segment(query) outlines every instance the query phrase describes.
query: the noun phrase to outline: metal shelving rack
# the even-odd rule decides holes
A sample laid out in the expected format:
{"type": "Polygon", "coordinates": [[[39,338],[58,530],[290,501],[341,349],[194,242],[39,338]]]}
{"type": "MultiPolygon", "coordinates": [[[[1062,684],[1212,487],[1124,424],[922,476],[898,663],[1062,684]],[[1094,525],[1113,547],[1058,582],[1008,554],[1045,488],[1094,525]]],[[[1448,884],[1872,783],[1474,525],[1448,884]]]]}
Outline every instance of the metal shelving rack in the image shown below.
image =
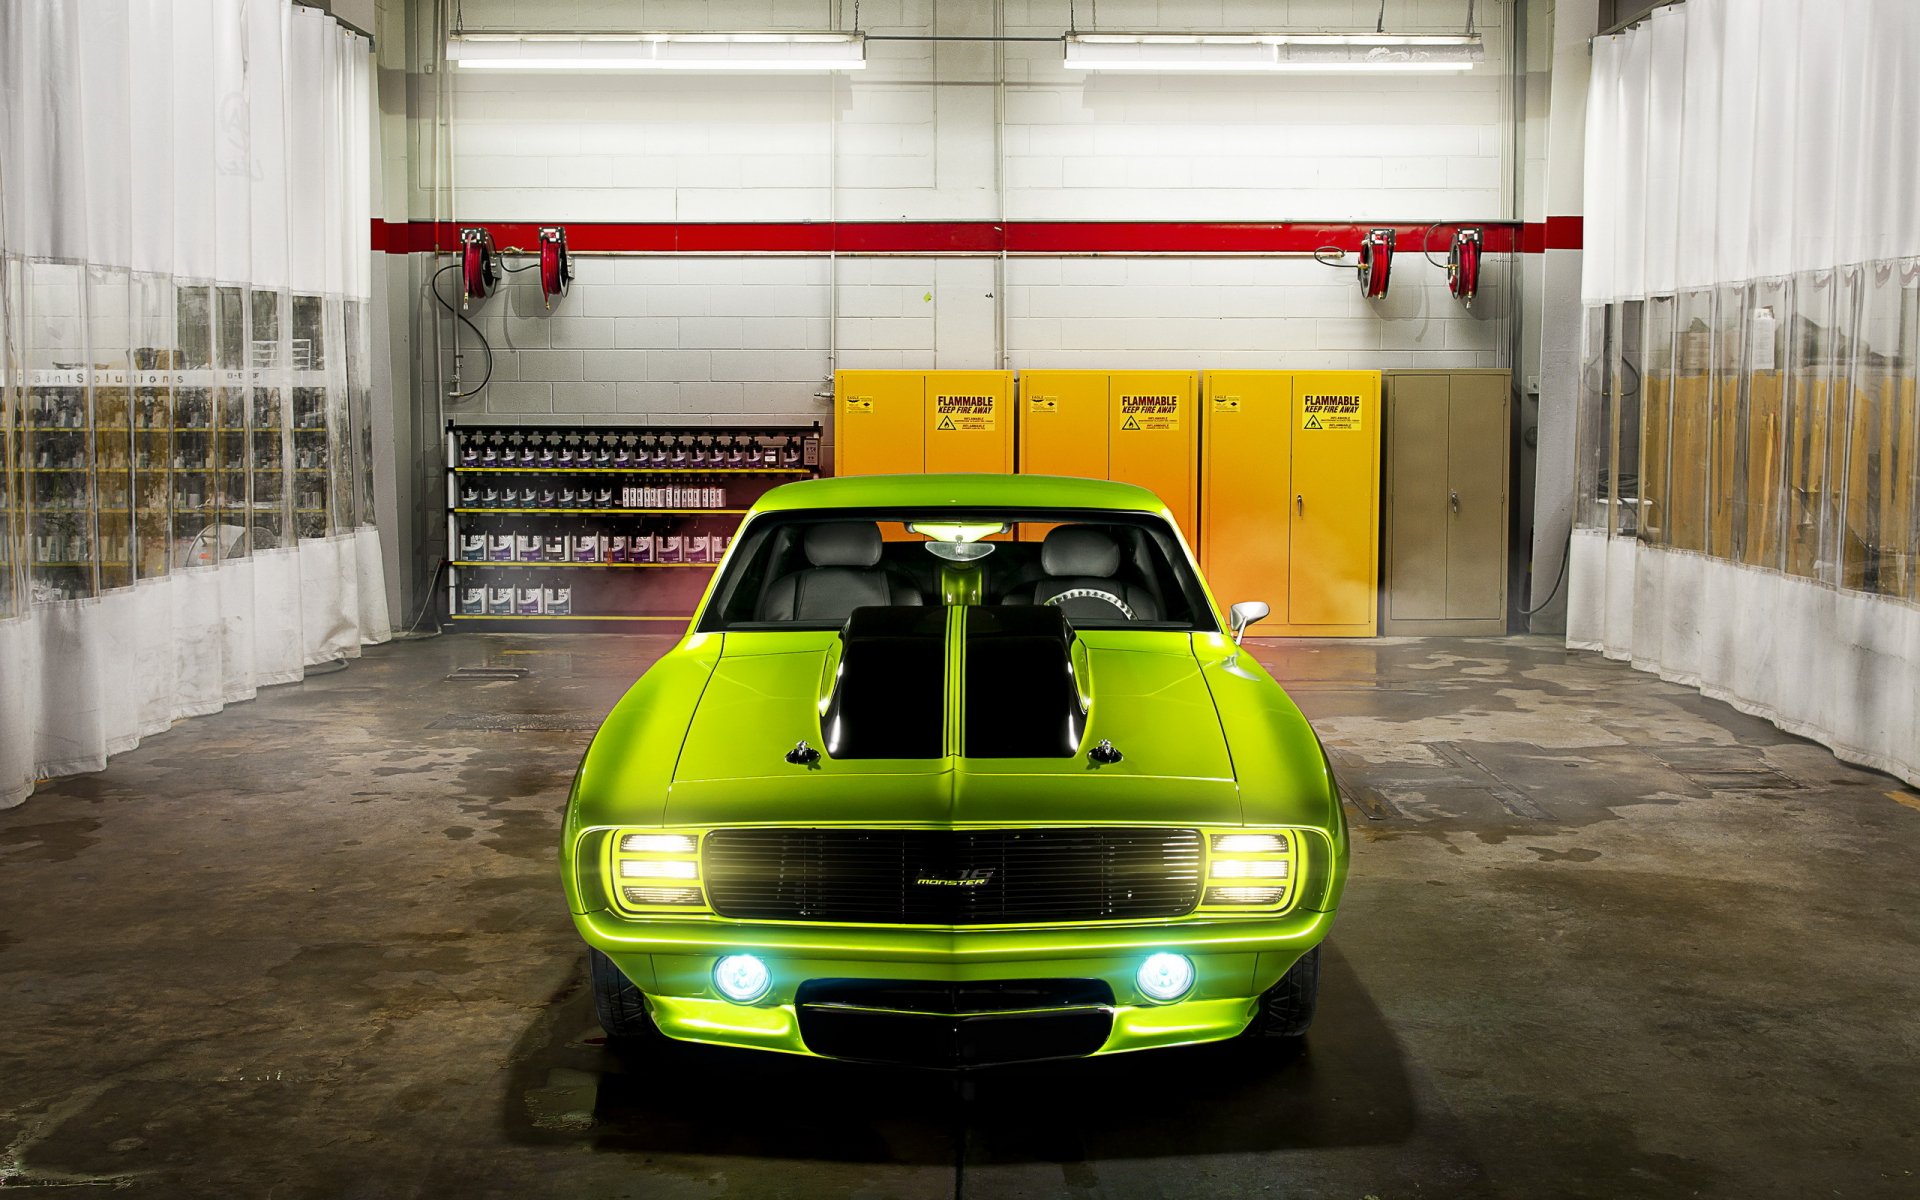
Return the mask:
{"type": "Polygon", "coordinates": [[[483,630],[539,628],[626,630],[685,624],[743,515],[760,495],[777,484],[819,476],[821,425],[645,426],[446,425],[448,539],[447,610],[457,628],[483,630]]]}

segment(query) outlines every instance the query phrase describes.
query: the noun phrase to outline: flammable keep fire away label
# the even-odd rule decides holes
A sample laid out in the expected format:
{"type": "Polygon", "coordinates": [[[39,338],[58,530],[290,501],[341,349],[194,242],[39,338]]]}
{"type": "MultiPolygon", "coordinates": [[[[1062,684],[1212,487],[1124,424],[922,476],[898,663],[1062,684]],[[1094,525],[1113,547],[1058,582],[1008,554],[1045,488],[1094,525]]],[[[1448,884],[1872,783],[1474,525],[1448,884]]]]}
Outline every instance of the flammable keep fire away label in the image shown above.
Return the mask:
{"type": "Polygon", "coordinates": [[[935,431],[992,432],[996,427],[996,398],[991,395],[955,395],[935,394],[935,431]]]}
{"type": "Polygon", "coordinates": [[[1358,431],[1363,430],[1362,401],[1360,395],[1309,394],[1303,397],[1301,429],[1308,430],[1358,431]]]}
{"type": "Polygon", "coordinates": [[[1146,431],[1177,430],[1179,426],[1179,398],[1175,395],[1123,395],[1119,397],[1120,431],[1146,431]]]}

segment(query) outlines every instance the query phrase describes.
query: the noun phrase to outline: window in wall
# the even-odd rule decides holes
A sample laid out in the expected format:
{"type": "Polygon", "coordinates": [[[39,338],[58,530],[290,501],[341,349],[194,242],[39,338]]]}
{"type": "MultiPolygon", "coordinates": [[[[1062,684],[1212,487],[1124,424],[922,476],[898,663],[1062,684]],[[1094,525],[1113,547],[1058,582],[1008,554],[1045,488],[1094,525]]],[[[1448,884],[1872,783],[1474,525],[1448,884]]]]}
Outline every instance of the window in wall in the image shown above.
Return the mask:
{"type": "Polygon", "coordinates": [[[1836,327],[1840,282],[1837,271],[1805,272],[1795,280],[1795,309],[1788,333],[1786,440],[1786,570],[1792,574],[1835,582],[1837,575],[1836,537],[1839,461],[1844,446],[1835,439],[1833,396],[1842,374],[1836,369],[1844,354],[1836,327]]]}
{"type": "MultiPolygon", "coordinates": [[[[1643,457],[1643,411],[1646,401],[1646,352],[1650,303],[1630,300],[1614,306],[1610,320],[1614,349],[1614,478],[1613,529],[1616,536],[1639,537],[1648,516],[1646,466],[1643,457]]],[[[1658,463],[1664,467],[1665,458],[1663,449],[1658,463]]]]}
{"type": "Polygon", "coordinates": [[[23,524],[17,517],[25,501],[24,479],[21,473],[21,437],[24,389],[23,366],[15,349],[21,345],[18,316],[22,311],[22,260],[0,254],[0,322],[0,380],[0,621],[17,615],[24,607],[23,549],[18,533],[23,524]]]}
{"type": "Polygon", "coordinates": [[[84,326],[85,274],[73,264],[34,261],[27,266],[27,362],[25,504],[33,600],[40,602],[91,596],[97,589],[94,560],[92,409],[84,326]]]}
{"type": "Polygon", "coordinates": [[[336,447],[335,453],[350,461],[350,469],[356,482],[352,511],[341,514],[345,529],[350,529],[373,524],[375,520],[372,430],[372,379],[370,373],[368,341],[368,307],[364,302],[348,300],[342,304],[342,327],[345,352],[342,356],[346,383],[348,428],[353,433],[336,447]]]}
{"type": "Polygon", "coordinates": [[[248,471],[247,422],[251,398],[248,377],[250,353],[250,317],[244,288],[222,286],[213,289],[214,355],[212,500],[208,523],[197,536],[198,546],[193,552],[197,561],[215,561],[249,556],[253,547],[248,471]]]}
{"type": "Polygon", "coordinates": [[[354,410],[351,390],[354,385],[353,349],[350,340],[354,331],[346,324],[346,309],[340,301],[329,301],[324,312],[329,357],[327,374],[326,413],[327,444],[329,453],[326,499],[328,531],[337,534],[349,532],[357,526],[358,477],[353,430],[354,410]]]}
{"type": "Polygon", "coordinates": [[[1711,298],[1715,315],[1712,376],[1706,421],[1707,469],[1704,483],[1708,502],[1706,551],[1713,556],[1732,560],[1737,555],[1734,490],[1740,444],[1739,423],[1745,380],[1746,330],[1744,289],[1736,284],[1715,289],[1711,298]]]}
{"type": "Polygon", "coordinates": [[[174,398],[178,381],[174,345],[177,323],[174,282],[167,276],[135,274],[129,284],[130,383],[132,396],[130,441],[134,490],[134,569],[137,578],[152,578],[167,575],[173,556],[172,485],[174,398]]]}
{"type": "Polygon", "coordinates": [[[1859,317],[1849,367],[1844,523],[1840,542],[1842,586],[1903,598],[1916,598],[1914,576],[1916,437],[1914,340],[1920,336],[1920,288],[1905,280],[1897,264],[1885,263],[1866,268],[1859,276],[1859,317]]]}
{"type": "Polygon", "coordinates": [[[134,578],[134,550],[132,444],[132,391],[128,367],[130,343],[130,282],[128,273],[114,268],[88,267],[85,271],[86,351],[84,364],[88,371],[93,411],[92,431],[96,570],[99,589],[106,590],[130,586],[134,578]]]}
{"type": "Polygon", "coordinates": [[[220,488],[217,447],[220,434],[215,430],[214,289],[203,285],[186,285],[176,290],[174,320],[174,383],[172,437],[172,494],[174,566],[198,566],[218,561],[216,535],[211,549],[204,534],[217,529],[220,488]]]}
{"type": "Polygon", "coordinates": [[[1903,593],[1909,600],[1920,601],[1920,396],[1916,395],[1920,372],[1920,258],[1900,265],[1900,329],[1898,343],[1897,424],[1905,431],[1896,440],[1900,465],[1891,470],[1892,487],[1899,492],[1898,511],[1904,515],[1907,531],[1900,569],[1905,578],[1903,593]]]}
{"type": "Polygon", "coordinates": [[[1588,309],[1578,429],[1577,525],[1903,600],[1920,601],[1920,291],[1920,259],[1866,264],[1588,309]]]}
{"type": "Polygon", "coordinates": [[[331,486],[329,480],[332,408],[328,397],[333,365],[327,302],[320,296],[295,295],[291,298],[292,358],[292,481],[296,528],[300,537],[321,537],[337,530],[329,519],[331,486]]]}
{"type": "Polygon", "coordinates": [[[1674,298],[1654,296],[1642,306],[1644,323],[1642,345],[1648,349],[1639,362],[1642,372],[1639,454],[1639,540],[1663,546],[1671,541],[1670,482],[1672,397],[1674,385],[1676,308],[1674,298]]]}
{"type": "Polygon", "coordinates": [[[1581,385],[1576,433],[1576,452],[1578,459],[1575,523],[1578,528],[1610,530],[1608,502],[1611,494],[1613,362],[1608,334],[1611,308],[1605,306],[1591,306],[1584,309],[1581,385]]]}
{"type": "Polygon", "coordinates": [[[256,290],[250,293],[249,357],[250,361],[248,430],[245,443],[249,479],[248,496],[249,528],[253,550],[268,549],[290,544],[287,510],[292,492],[287,450],[289,389],[297,350],[303,359],[311,356],[311,344],[303,340],[296,344],[288,335],[286,293],[256,290]]]}
{"type": "Polygon", "coordinates": [[[1750,283],[1744,291],[1745,328],[1741,399],[1737,419],[1734,471],[1730,480],[1737,558],[1746,564],[1778,569],[1782,566],[1782,528],[1784,512],[1786,326],[1792,310],[1790,280],[1773,280],[1750,283]]]}
{"type": "MultiPolygon", "coordinates": [[[[1707,543],[1707,518],[1712,404],[1720,346],[1715,314],[1715,295],[1710,289],[1684,292],[1669,301],[1656,301],[1649,309],[1672,308],[1672,358],[1661,362],[1670,372],[1665,392],[1668,407],[1667,522],[1668,543],[1676,548],[1704,553],[1707,543]]],[[[1650,412],[1646,420],[1650,428],[1654,419],[1650,412]]],[[[1655,368],[1649,364],[1650,379],[1655,368]]]]}

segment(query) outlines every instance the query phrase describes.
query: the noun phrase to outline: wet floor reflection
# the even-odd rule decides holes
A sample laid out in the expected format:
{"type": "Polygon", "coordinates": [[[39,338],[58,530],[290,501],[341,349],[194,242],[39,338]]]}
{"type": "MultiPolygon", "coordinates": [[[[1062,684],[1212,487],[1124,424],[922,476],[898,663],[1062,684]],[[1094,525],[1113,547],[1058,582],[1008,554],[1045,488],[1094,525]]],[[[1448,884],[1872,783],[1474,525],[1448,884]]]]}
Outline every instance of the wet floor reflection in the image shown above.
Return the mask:
{"type": "Polygon", "coordinates": [[[600,1036],[583,981],[564,988],[517,1048],[503,1116],[507,1134],[519,1143],[586,1144],[603,1151],[861,1163],[934,1164],[972,1163],[1073,1162],[1387,1144],[1405,1141],[1416,1128],[1417,1112],[1397,1042],[1347,962],[1330,943],[1324,955],[1321,1012],[1303,1053],[1232,1043],[954,1074],[882,1068],[668,1042],[632,1054],[611,1050],[600,1036]]]}

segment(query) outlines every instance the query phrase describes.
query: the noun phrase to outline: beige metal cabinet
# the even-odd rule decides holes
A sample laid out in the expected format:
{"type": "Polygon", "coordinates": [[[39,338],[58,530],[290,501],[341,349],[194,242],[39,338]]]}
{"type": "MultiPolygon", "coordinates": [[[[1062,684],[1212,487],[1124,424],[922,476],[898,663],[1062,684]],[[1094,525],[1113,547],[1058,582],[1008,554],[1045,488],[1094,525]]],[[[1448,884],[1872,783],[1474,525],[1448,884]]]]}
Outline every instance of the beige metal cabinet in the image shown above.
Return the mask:
{"type": "Polygon", "coordinates": [[[1384,514],[1384,587],[1381,605],[1381,633],[1391,635],[1496,635],[1506,633],[1510,379],[1506,370],[1386,371],[1385,378],[1384,514]]]}

